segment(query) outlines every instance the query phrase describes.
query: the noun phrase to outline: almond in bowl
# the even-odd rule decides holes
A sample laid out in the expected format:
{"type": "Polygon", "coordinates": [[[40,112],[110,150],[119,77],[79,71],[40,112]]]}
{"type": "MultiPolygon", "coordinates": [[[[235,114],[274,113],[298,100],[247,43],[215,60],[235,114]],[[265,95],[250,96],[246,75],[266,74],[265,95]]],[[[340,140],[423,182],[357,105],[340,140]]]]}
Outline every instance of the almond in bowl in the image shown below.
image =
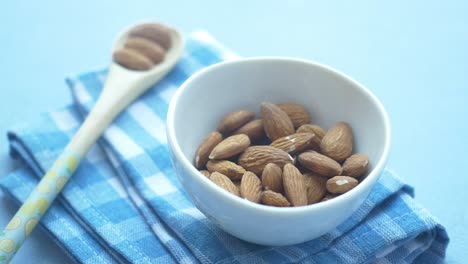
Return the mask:
{"type": "Polygon", "coordinates": [[[311,115],[305,106],[295,103],[274,104],[270,102],[264,102],[259,106],[261,115],[255,118],[255,112],[244,109],[228,113],[221,119],[217,130],[208,134],[197,148],[194,160],[194,166],[200,170],[202,174],[207,170],[211,173],[208,178],[221,188],[232,194],[253,202],[269,206],[284,207],[292,207],[304,206],[327,201],[349,191],[358,185],[358,179],[365,177],[369,164],[368,156],[360,152],[353,154],[353,135],[351,126],[345,122],[337,122],[327,131],[320,126],[311,122],[311,115]],[[254,119],[259,123],[263,132],[244,134],[242,128],[254,119]],[[236,193],[231,190],[237,180],[240,184],[240,188],[236,193]],[[224,175],[223,182],[219,180],[220,174],[224,175]],[[327,195],[335,194],[328,199],[323,200],[327,195]],[[297,169],[296,164],[302,169],[297,169]]]}
{"type": "Polygon", "coordinates": [[[366,88],[349,77],[329,67],[310,61],[288,58],[249,58],[219,63],[201,70],[186,80],[173,97],[168,111],[167,124],[168,143],[176,174],[187,194],[198,209],[223,230],[236,237],[257,244],[275,246],[291,245],[314,239],[332,230],[351,216],[370,194],[385,166],[390,146],[390,129],[387,115],[380,101],[366,88]]]}

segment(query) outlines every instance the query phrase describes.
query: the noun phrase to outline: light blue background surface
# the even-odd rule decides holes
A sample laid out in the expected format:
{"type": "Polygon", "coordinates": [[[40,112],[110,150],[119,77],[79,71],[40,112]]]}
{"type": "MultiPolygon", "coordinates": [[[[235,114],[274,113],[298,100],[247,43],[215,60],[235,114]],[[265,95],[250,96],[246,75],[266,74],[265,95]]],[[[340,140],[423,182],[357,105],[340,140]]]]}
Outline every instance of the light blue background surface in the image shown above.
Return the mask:
{"type": "MultiPolygon", "coordinates": [[[[5,135],[8,127],[15,123],[35,117],[40,112],[55,109],[72,101],[64,84],[64,77],[93,69],[100,69],[108,64],[112,42],[116,33],[129,24],[148,19],[164,21],[187,33],[195,29],[205,29],[227,46],[243,56],[272,55],[292,56],[315,60],[332,66],[350,75],[371,89],[382,101],[390,115],[393,135],[392,153],[388,166],[416,188],[416,199],[430,210],[447,227],[451,240],[448,251],[447,263],[463,263],[468,259],[468,205],[468,177],[465,166],[468,153],[468,1],[337,1],[319,2],[303,0],[291,1],[160,1],[89,1],[5,1],[0,8],[0,177],[6,175],[15,165],[8,156],[8,146],[5,135]]],[[[60,263],[69,262],[68,258],[50,241],[42,230],[38,229],[26,243],[13,263],[60,263]]],[[[0,194],[0,229],[2,229],[15,210],[0,194]]]]}

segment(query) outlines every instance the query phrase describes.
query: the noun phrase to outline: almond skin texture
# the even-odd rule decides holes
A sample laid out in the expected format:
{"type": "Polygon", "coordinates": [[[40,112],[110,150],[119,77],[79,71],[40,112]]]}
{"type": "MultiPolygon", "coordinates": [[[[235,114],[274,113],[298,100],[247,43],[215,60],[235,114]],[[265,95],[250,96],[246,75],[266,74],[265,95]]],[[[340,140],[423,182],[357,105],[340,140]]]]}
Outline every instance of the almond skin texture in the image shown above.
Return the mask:
{"type": "Polygon", "coordinates": [[[233,194],[237,196],[240,196],[239,191],[235,184],[226,176],[222,174],[217,172],[213,172],[210,177],[211,181],[213,182],[220,187],[233,194]]]}
{"type": "Polygon", "coordinates": [[[222,141],[217,145],[214,148],[209,155],[209,159],[224,159],[229,158],[242,152],[250,146],[250,140],[248,136],[244,134],[237,135],[231,136],[222,141]]]}
{"type": "Polygon", "coordinates": [[[209,172],[213,173],[214,172],[218,172],[225,175],[231,179],[232,180],[240,180],[245,172],[246,172],[245,169],[238,165],[233,162],[226,160],[210,160],[206,165],[209,172]]]}
{"type": "Polygon", "coordinates": [[[211,133],[206,137],[198,148],[195,155],[195,164],[196,168],[200,169],[204,167],[209,159],[209,155],[216,145],[217,145],[223,140],[222,135],[218,132],[216,131],[211,133]]]}
{"type": "Polygon", "coordinates": [[[286,164],[283,169],[283,186],[285,191],[285,195],[289,202],[295,207],[299,206],[303,206],[307,205],[307,193],[303,175],[300,172],[294,165],[290,164],[286,164]]]}
{"type": "Polygon", "coordinates": [[[313,148],[317,150],[318,146],[313,140],[315,137],[315,135],[311,133],[294,133],[296,134],[289,135],[285,137],[281,137],[270,144],[272,146],[283,150],[287,152],[292,155],[303,151],[309,148],[313,148]],[[315,145],[315,148],[313,146],[311,145],[315,145]]]}
{"type": "Polygon", "coordinates": [[[200,173],[205,176],[209,178],[210,176],[210,172],[206,170],[200,170],[200,173]]]}
{"type": "Polygon", "coordinates": [[[260,179],[253,173],[248,171],[242,176],[242,178],[240,186],[240,195],[244,198],[255,203],[259,203],[261,198],[262,191],[262,187],[260,179]]]}
{"type": "Polygon", "coordinates": [[[232,112],[226,115],[221,121],[218,127],[218,131],[224,134],[231,132],[241,127],[253,119],[255,115],[255,113],[251,111],[245,110],[239,110],[241,111],[232,112]]]}
{"type": "Polygon", "coordinates": [[[342,161],[348,158],[352,154],[353,146],[353,137],[351,127],[347,123],[343,122],[339,122],[326,133],[321,142],[320,147],[322,153],[331,158],[337,161],[342,161]]]}
{"type": "Polygon", "coordinates": [[[325,197],[320,201],[322,202],[333,199],[334,198],[339,196],[339,194],[333,194],[329,193],[325,195],[325,197]]]}
{"type": "Polygon", "coordinates": [[[246,149],[239,157],[238,164],[248,171],[251,171],[257,175],[261,175],[265,167],[269,163],[273,163],[282,168],[285,164],[289,163],[293,163],[293,158],[286,152],[277,148],[269,146],[251,146],[246,149]]]}
{"type": "Polygon", "coordinates": [[[113,60],[117,63],[126,68],[132,70],[141,71],[145,71],[151,69],[153,66],[153,62],[148,58],[136,51],[131,49],[125,49],[127,48],[123,49],[120,49],[114,52],[113,55],[113,60]]]}
{"type": "Polygon", "coordinates": [[[167,27],[163,25],[159,24],[154,24],[146,23],[148,24],[143,24],[136,27],[130,31],[130,37],[140,37],[159,44],[161,46],[166,50],[170,49],[171,44],[171,40],[169,31],[167,27]]]}
{"type": "Polygon", "coordinates": [[[235,134],[243,134],[247,135],[250,139],[251,142],[255,142],[263,138],[265,135],[263,124],[263,122],[261,119],[257,119],[249,122],[232,133],[235,134]]]}
{"type": "Polygon", "coordinates": [[[297,128],[301,126],[302,125],[307,124],[311,122],[311,118],[310,115],[304,106],[299,104],[292,103],[288,103],[286,104],[280,104],[278,105],[290,118],[295,128],[297,128]]]}
{"type": "Polygon", "coordinates": [[[165,55],[165,51],[160,45],[156,43],[143,38],[135,37],[131,37],[133,38],[128,38],[125,43],[125,48],[131,49],[135,50],[151,60],[154,64],[158,64],[159,63],[164,59],[165,55]]]}
{"type": "Polygon", "coordinates": [[[263,121],[264,129],[266,134],[268,138],[273,141],[279,138],[290,135],[294,133],[294,127],[292,122],[288,115],[282,110],[274,104],[266,102],[261,104],[261,114],[263,121]]]}
{"type": "Polygon", "coordinates": [[[355,178],[363,176],[366,172],[368,168],[369,160],[366,154],[358,153],[352,155],[348,158],[347,158],[343,164],[343,175],[346,175],[351,177],[355,177],[355,178]]]}
{"type": "Polygon", "coordinates": [[[341,194],[346,192],[354,188],[358,183],[358,181],[354,178],[346,176],[335,176],[327,181],[326,185],[327,189],[330,193],[337,194],[341,194]]]}
{"type": "Polygon", "coordinates": [[[296,133],[314,133],[319,140],[321,141],[326,133],[326,131],[319,126],[318,125],[310,124],[306,124],[301,126],[297,129],[296,133]]]}
{"type": "Polygon", "coordinates": [[[321,201],[325,196],[327,192],[326,183],[329,178],[324,177],[316,174],[311,173],[307,173],[303,175],[307,191],[307,194],[308,204],[313,204],[321,201]]]}
{"type": "Polygon", "coordinates": [[[270,190],[266,190],[268,191],[264,191],[261,196],[262,203],[266,205],[278,207],[288,207],[291,205],[290,204],[286,198],[280,193],[274,192],[270,190]]]}
{"type": "Polygon", "coordinates": [[[262,186],[267,190],[271,190],[275,192],[282,193],[283,191],[282,172],[281,168],[276,165],[277,164],[270,163],[268,164],[267,164],[262,173],[262,186]]]}
{"type": "Polygon", "coordinates": [[[303,153],[298,156],[298,160],[301,165],[310,170],[322,176],[332,177],[341,174],[342,170],[340,164],[334,160],[326,156],[314,151],[309,151],[303,153]]]}

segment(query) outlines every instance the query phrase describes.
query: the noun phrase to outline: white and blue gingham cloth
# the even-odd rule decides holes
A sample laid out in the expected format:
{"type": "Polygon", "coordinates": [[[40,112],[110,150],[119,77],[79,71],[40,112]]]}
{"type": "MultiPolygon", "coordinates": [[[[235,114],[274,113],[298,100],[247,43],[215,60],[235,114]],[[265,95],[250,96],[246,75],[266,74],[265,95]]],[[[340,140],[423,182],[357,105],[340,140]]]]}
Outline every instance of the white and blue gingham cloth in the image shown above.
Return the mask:
{"type": "MultiPolygon", "coordinates": [[[[165,119],[170,98],[183,81],[197,70],[225,59],[234,58],[234,54],[218,45],[206,32],[196,32],[189,38],[184,56],[173,71],[119,116],[97,145],[92,148],[57,200],[41,220],[41,226],[47,230],[53,240],[75,261],[81,263],[289,263],[438,263],[443,261],[449,239],[445,230],[429,212],[412,200],[413,190],[396,176],[386,169],[369,197],[351,218],[331,232],[315,240],[293,246],[279,247],[260,246],[242,241],[223,232],[194,207],[177,180],[169,158],[165,133],[165,119]]],[[[74,105],[52,112],[43,114],[31,121],[13,128],[9,134],[12,155],[23,160],[23,167],[0,180],[0,187],[19,204],[24,201],[46,169],[50,167],[74,134],[98,96],[106,77],[106,71],[85,73],[68,81],[74,100],[74,105]]]]}

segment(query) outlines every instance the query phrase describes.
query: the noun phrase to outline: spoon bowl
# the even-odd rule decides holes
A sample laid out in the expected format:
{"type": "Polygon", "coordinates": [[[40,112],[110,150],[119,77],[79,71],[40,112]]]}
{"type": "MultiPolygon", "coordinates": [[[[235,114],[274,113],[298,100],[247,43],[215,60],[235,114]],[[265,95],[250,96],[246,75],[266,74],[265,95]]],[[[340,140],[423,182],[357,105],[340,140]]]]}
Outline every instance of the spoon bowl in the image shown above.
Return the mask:
{"type": "MultiPolygon", "coordinates": [[[[119,78],[123,78],[125,76],[129,76],[125,78],[137,78],[135,79],[145,78],[144,83],[154,84],[167,74],[167,72],[171,70],[180,58],[184,49],[184,41],[180,32],[173,28],[165,25],[165,27],[168,31],[171,42],[171,46],[166,52],[164,59],[161,63],[155,65],[150,69],[146,71],[139,71],[128,69],[121,65],[113,61],[109,69],[109,74],[120,74],[119,78]]],[[[150,24],[152,23],[139,23],[126,28],[119,33],[113,45],[112,52],[114,52],[124,47],[125,43],[130,36],[130,32],[141,25],[150,24]]]]}

